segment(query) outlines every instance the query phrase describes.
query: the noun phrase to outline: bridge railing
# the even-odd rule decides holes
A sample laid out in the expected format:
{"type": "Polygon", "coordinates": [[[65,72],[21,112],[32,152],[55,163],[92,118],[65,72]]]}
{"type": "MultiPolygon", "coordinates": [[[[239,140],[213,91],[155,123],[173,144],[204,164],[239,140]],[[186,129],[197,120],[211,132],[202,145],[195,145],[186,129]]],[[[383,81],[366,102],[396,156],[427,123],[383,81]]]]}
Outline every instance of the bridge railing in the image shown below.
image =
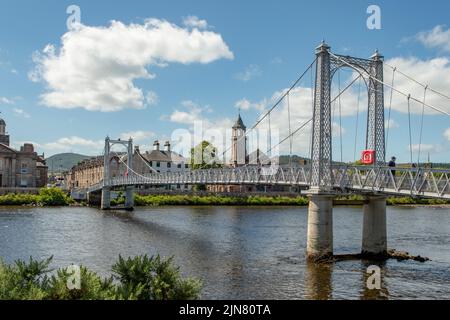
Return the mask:
{"type": "MultiPolygon", "coordinates": [[[[374,166],[335,165],[332,169],[334,182],[332,187],[343,192],[362,192],[437,198],[450,199],[450,170],[422,168],[397,168],[374,166]]],[[[110,180],[110,187],[132,185],[165,185],[188,184],[205,184],[234,185],[232,184],[299,186],[308,187],[310,180],[310,166],[286,167],[266,167],[252,166],[250,167],[192,170],[176,172],[154,173],[143,175],[132,175],[125,177],[117,177],[110,180]]],[[[103,181],[89,188],[91,192],[102,188],[103,181]]]]}
{"type": "Polygon", "coordinates": [[[341,166],[333,170],[336,187],[360,191],[378,192],[397,195],[405,195],[423,197],[432,197],[450,199],[450,170],[441,169],[419,168],[403,168],[381,167],[355,166],[341,166]]]}

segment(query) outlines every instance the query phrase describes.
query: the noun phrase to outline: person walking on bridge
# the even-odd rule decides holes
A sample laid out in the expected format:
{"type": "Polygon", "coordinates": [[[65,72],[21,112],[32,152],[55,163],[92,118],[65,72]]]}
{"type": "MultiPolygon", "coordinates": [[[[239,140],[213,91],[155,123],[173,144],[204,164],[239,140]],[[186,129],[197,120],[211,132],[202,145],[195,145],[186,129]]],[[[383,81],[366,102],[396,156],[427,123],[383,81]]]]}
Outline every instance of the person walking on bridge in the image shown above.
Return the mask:
{"type": "MultiPolygon", "coordinates": [[[[388,165],[389,167],[394,168],[396,167],[396,158],[394,155],[389,162],[388,165]]],[[[391,172],[394,178],[395,178],[395,174],[396,172],[395,170],[391,170],[391,172]]]]}

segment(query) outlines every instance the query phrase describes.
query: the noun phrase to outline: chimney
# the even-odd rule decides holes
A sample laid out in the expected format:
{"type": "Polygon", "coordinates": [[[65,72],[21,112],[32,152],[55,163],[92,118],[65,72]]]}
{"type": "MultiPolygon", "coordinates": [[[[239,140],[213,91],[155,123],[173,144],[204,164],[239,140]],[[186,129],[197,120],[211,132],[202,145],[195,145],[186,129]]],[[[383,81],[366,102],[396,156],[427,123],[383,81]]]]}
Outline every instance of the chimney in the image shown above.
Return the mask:
{"type": "Polygon", "coordinates": [[[158,140],[154,141],[153,147],[154,145],[154,150],[159,151],[160,149],[160,145],[158,140]]]}
{"type": "Polygon", "coordinates": [[[171,150],[171,146],[169,141],[166,141],[164,147],[165,147],[165,151],[170,152],[171,150]]]}

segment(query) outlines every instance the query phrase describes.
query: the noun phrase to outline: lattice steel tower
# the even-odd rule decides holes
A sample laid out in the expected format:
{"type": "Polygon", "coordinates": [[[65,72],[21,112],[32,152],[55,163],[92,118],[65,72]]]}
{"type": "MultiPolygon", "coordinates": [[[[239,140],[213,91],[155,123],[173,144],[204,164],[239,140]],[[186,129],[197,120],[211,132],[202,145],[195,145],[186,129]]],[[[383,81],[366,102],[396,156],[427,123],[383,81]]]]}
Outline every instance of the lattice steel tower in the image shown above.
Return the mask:
{"type": "Polygon", "coordinates": [[[369,59],[364,59],[347,56],[337,55],[330,53],[330,47],[323,41],[316,51],[316,74],[314,99],[311,162],[311,191],[332,191],[333,186],[332,157],[332,130],[331,107],[331,85],[332,79],[337,70],[342,67],[350,67],[360,74],[366,82],[368,91],[368,108],[366,142],[366,149],[375,150],[375,158],[374,165],[380,166],[385,164],[385,139],[384,106],[383,65],[383,57],[377,52],[369,59]]]}

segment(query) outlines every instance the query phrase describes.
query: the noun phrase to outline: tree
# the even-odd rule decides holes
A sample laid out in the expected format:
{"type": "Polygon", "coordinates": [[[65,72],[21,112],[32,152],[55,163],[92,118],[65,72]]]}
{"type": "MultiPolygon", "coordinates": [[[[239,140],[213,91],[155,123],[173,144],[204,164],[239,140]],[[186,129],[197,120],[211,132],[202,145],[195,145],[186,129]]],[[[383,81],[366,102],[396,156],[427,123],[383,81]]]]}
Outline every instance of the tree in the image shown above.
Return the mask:
{"type": "Polygon", "coordinates": [[[198,145],[191,149],[191,169],[199,169],[218,168],[222,167],[220,160],[217,155],[217,148],[207,141],[203,141],[198,145]]]}

